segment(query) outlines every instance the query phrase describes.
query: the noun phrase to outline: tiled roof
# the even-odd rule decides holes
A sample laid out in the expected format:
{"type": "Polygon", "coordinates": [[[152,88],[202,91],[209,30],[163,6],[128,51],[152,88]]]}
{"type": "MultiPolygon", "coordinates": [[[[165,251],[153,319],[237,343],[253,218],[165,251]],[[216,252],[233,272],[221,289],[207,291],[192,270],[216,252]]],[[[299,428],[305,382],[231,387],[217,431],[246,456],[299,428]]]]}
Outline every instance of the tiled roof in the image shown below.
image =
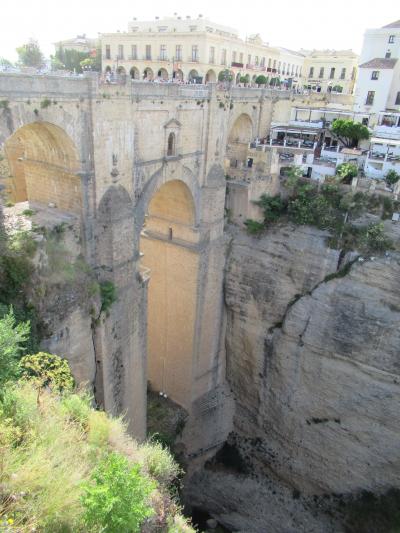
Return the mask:
{"type": "Polygon", "coordinates": [[[388,58],[390,59],[382,58],[374,58],[360,65],[359,68],[367,68],[388,69],[393,69],[398,59],[394,58],[388,58]]]}

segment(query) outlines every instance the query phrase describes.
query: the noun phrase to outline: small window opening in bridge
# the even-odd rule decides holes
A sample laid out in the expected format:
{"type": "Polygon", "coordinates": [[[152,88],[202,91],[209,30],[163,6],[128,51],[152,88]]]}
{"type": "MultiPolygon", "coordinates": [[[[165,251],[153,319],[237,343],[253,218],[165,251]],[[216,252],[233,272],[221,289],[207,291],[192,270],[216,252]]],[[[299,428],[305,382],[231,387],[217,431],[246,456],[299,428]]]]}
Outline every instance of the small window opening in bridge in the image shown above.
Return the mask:
{"type": "Polygon", "coordinates": [[[175,155],[175,134],[171,132],[168,137],[167,156],[171,156],[175,155]]]}
{"type": "Polygon", "coordinates": [[[168,237],[170,241],[171,240],[173,239],[173,231],[172,227],[169,227],[168,237]]]}
{"type": "Polygon", "coordinates": [[[247,166],[248,168],[252,168],[253,164],[253,158],[248,158],[247,162],[247,166]]]}

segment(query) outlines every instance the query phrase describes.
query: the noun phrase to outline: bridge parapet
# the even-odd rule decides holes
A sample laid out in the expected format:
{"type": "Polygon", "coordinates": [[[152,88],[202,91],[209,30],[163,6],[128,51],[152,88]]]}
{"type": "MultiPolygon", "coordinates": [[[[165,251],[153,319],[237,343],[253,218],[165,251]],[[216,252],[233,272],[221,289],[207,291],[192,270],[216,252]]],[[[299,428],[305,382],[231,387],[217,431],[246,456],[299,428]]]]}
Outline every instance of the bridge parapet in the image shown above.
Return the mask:
{"type": "Polygon", "coordinates": [[[59,99],[65,98],[88,97],[92,92],[96,90],[97,80],[89,77],[42,75],[31,75],[15,73],[0,73],[0,97],[24,98],[41,97],[53,97],[59,99]]]}

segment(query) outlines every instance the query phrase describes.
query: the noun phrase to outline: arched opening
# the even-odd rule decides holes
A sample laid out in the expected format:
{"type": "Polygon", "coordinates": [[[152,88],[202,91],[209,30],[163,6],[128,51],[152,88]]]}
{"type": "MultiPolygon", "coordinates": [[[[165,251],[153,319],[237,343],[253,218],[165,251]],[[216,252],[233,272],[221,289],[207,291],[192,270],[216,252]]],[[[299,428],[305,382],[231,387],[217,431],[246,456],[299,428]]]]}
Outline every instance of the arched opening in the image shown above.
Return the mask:
{"type": "Polygon", "coordinates": [[[146,67],[143,74],[143,79],[147,81],[152,81],[154,77],[154,75],[152,70],[150,67],[146,67]]]}
{"type": "Polygon", "coordinates": [[[167,156],[174,156],[175,154],[175,135],[172,131],[168,136],[167,149],[167,156]]]}
{"type": "Polygon", "coordinates": [[[199,76],[198,71],[194,69],[192,69],[189,73],[188,77],[188,81],[191,82],[195,82],[199,76]]]}
{"type": "Polygon", "coordinates": [[[119,66],[117,70],[117,78],[120,83],[125,83],[126,81],[126,71],[124,67],[123,66],[119,66]]]}
{"type": "Polygon", "coordinates": [[[239,84],[240,83],[241,75],[239,72],[236,76],[236,84],[239,84]]]}
{"type": "Polygon", "coordinates": [[[257,75],[253,75],[252,79],[252,83],[255,83],[257,78],[257,75]]]}
{"type": "Polygon", "coordinates": [[[211,68],[206,74],[206,75],[205,79],[206,83],[215,83],[216,81],[216,74],[211,68]]]}
{"type": "Polygon", "coordinates": [[[237,117],[230,130],[228,138],[227,152],[226,155],[229,162],[226,166],[234,168],[239,168],[247,165],[247,157],[248,147],[253,137],[253,124],[249,115],[244,113],[237,117]]]}
{"type": "Polygon", "coordinates": [[[140,74],[139,70],[135,67],[132,67],[130,70],[130,75],[131,79],[139,80],[140,78],[140,74]]]}
{"type": "Polygon", "coordinates": [[[159,68],[158,75],[157,73],[158,78],[164,81],[167,81],[169,79],[169,75],[167,70],[165,68],[161,68],[160,70],[159,68]]]}
{"type": "Polygon", "coordinates": [[[112,70],[110,65],[106,66],[105,71],[105,73],[111,73],[112,70]]]}
{"type": "Polygon", "coordinates": [[[184,74],[182,70],[180,69],[179,69],[175,71],[174,72],[173,76],[176,81],[183,81],[184,79],[184,74]]]}
{"type": "Polygon", "coordinates": [[[166,393],[170,398],[184,407],[189,407],[191,402],[191,388],[193,368],[193,351],[195,332],[198,272],[199,272],[199,253],[196,248],[195,207],[193,196],[188,186],[182,180],[172,180],[162,185],[154,194],[149,203],[140,242],[141,266],[149,275],[148,296],[147,339],[148,380],[152,390],[166,393]]]}
{"type": "Polygon", "coordinates": [[[36,122],[20,127],[4,144],[5,153],[9,164],[11,177],[8,185],[10,199],[15,203],[25,201],[46,205],[50,203],[62,210],[77,213],[81,213],[82,201],[81,181],[77,173],[80,167],[76,148],[73,142],[64,130],[53,124],[45,122],[36,122]]]}

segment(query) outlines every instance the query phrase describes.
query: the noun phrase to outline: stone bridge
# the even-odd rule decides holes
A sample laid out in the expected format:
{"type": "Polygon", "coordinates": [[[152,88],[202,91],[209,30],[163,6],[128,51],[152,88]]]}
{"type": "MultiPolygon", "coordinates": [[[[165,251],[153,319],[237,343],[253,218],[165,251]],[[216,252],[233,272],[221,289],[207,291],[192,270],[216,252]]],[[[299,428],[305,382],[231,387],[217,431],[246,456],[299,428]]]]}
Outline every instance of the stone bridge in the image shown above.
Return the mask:
{"type": "Polygon", "coordinates": [[[228,143],[240,151],[252,138],[265,136],[272,122],[289,120],[291,105],[322,105],[322,96],[309,97],[295,96],[288,92],[235,88],[221,92],[213,85],[199,87],[149,83],[133,83],[129,86],[99,86],[96,77],[77,78],[29,76],[0,74],[0,147],[4,150],[10,169],[9,193],[15,202],[30,201],[45,205],[52,204],[56,209],[76,215],[81,223],[85,259],[97,273],[99,281],[110,280],[117,286],[118,296],[107,317],[98,327],[95,335],[96,389],[99,401],[114,415],[126,411],[132,432],[141,439],[145,434],[147,381],[155,390],[163,391],[199,420],[212,425],[215,433],[204,438],[197,437],[199,447],[222,441],[229,425],[220,398],[226,397],[225,375],[223,284],[226,243],[224,235],[225,175],[224,166],[228,143]]]}

